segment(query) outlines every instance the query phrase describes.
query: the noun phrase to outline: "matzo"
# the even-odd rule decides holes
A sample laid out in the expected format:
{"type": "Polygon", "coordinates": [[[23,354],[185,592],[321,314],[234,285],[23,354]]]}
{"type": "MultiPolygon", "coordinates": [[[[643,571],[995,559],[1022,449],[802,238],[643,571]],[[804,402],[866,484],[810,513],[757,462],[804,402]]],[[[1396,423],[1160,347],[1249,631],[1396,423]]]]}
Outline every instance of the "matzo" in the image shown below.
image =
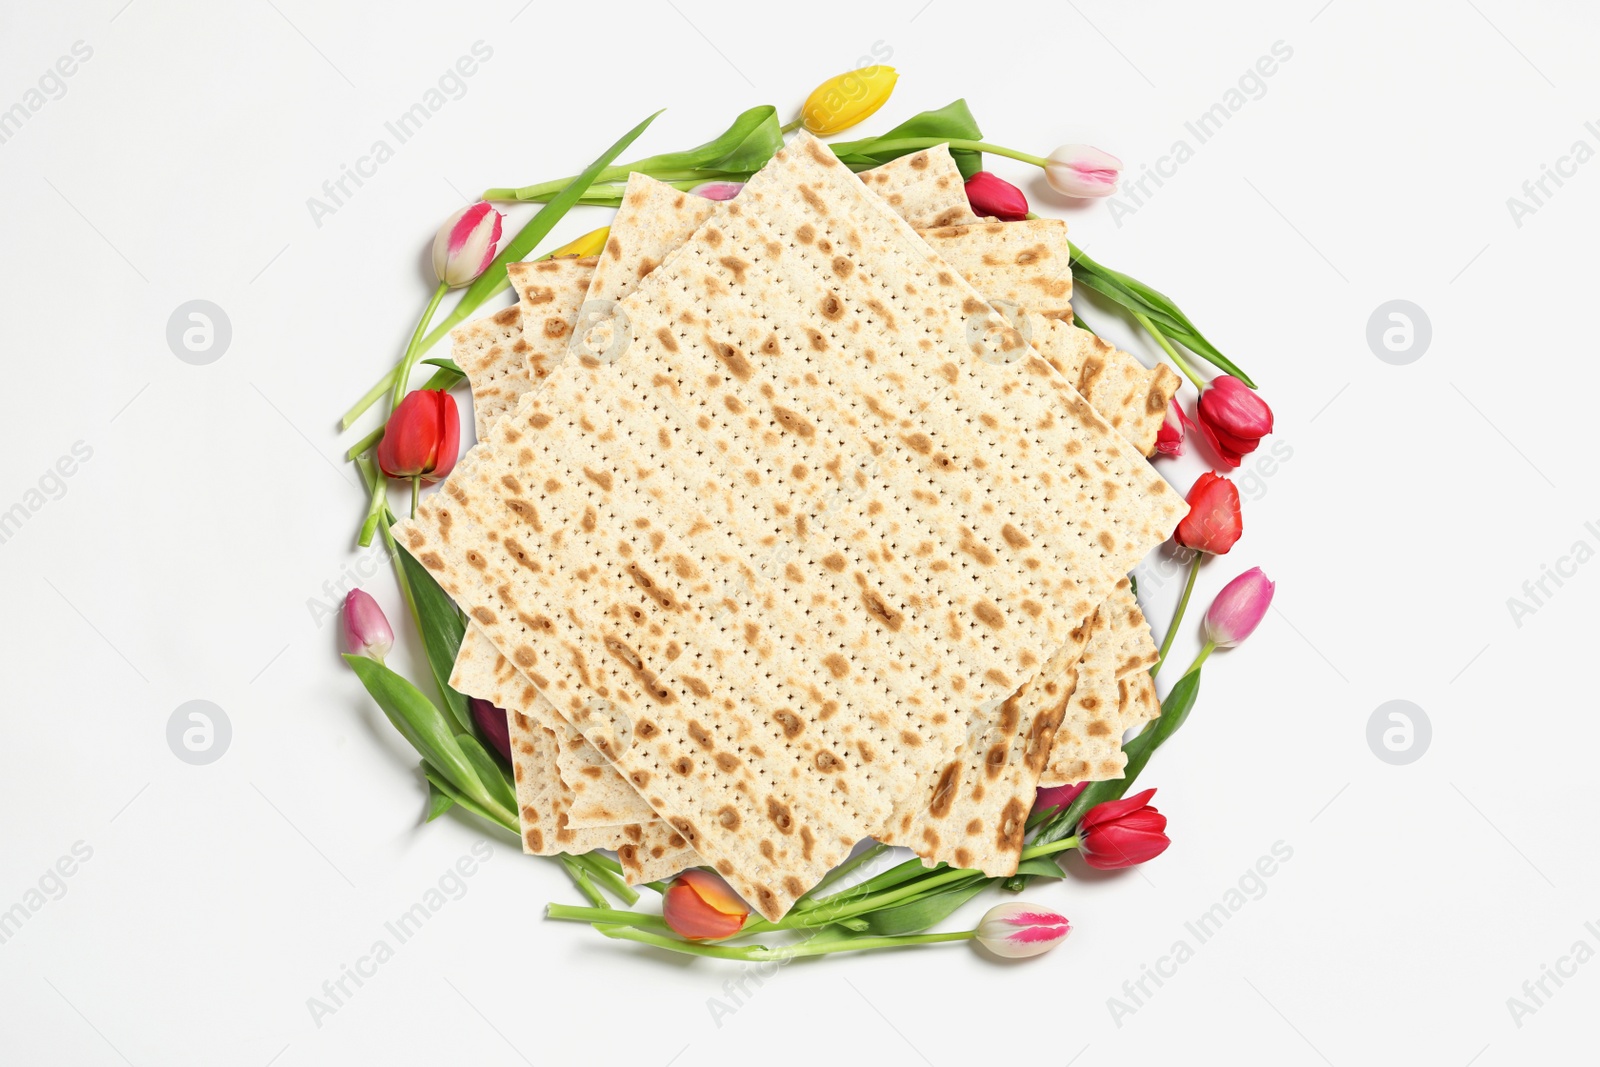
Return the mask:
{"type": "Polygon", "coordinates": [[[475,426],[478,437],[483,438],[496,419],[515,406],[518,400],[532,385],[525,363],[526,344],[522,336],[522,316],[519,306],[513,305],[491,315],[469,321],[452,331],[452,358],[467,376],[472,395],[475,426]]]}
{"type": "Polygon", "coordinates": [[[966,195],[964,181],[947,145],[939,145],[892,161],[861,173],[860,180],[913,227],[940,227],[981,221],[972,211],[966,195]]]}
{"type": "Polygon", "coordinates": [[[1168,405],[1183,381],[1175,371],[1164,363],[1148,369],[1138,359],[1077,326],[1051,319],[1045,329],[1054,334],[1047,355],[1052,365],[1144,455],[1153,455],[1157,434],[1166,414],[1168,405]]]}
{"type": "MultiPolygon", "coordinates": [[[[631,176],[588,296],[589,306],[603,313],[628,294],[703,222],[722,210],[719,204],[687,195],[641,174],[631,176]]],[[[983,747],[968,751],[968,795],[980,795],[1008,789],[1014,796],[1004,807],[1026,809],[1031,777],[1039,770],[1064,707],[1056,697],[1068,681],[1064,676],[1082,650],[1080,646],[1055,652],[1049,674],[1038,679],[1021,701],[1015,698],[977,727],[985,736],[983,747]],[[996,763],[994,752],[1010,751],[1014,755],[1004,767],[996,763]],[[1025,752],[1030,748],[1039,750],[1031,772],[1025,752]]],[[[1011,297],[1036,297],[1071,312],[1063,298],[1071,292],[1064,223],[1042,221],[1037,225],[1011,226],[996,224],[933,231],[954,266],[966,273],[965,264],[1011,297]],[[1054,275],[1067,271],[1068,284],[1060,285],[1054,275]]],[[[636,811],[640,802],[618,773],[606,774],[595,755],[562,740],[561,771],[579,797],[571,808],[573,825],[602,824],[636,811]]],[[[1055,326],[1030,309],[1026,313],[1033,335],[1059,345],[1062,336],[1046,329],[1055,326]]],[[[953,789],[940,789],[929,808],[945,816],[956,802],[953,789]]],[[[586,342],[591,351],[601,351],[614,341],[608,324],[586,342]]],[[[912,809],[899,817],[906,825],[923,814],[912,809]]],[[[1007,833],[1020,832],[1020,820],[1006,818],[1007,833]]],[[[938,842],[937,831],[929,830],[924,842],[938,842]]],[[[971,850],[963,848],[954,851],[957,862],[971,850]]],[[[1055,351],[1056,360],[1071,355],[1055,351]]]]}
{"type": "Polygon", "coordinates": [[[518,305],[525,342],[526,377],[534,387],[564,358],[582,298],[596,267],[597,257],[565,258],[510,264],[507,275],[519,297],[518,305]]]}
{"type": "Polygon", "coordinates": [[[1041,785],[1054,785],[1064,778],[1071,781],[1119,777],[1127,758],[1121,750],[1121,718],[1116,671],[1121,643],[1112,626],[1112,611],[1103,605],[1090,626],[1090,638],[1079,663],[1076,684],[1065,705],[1040,781],[1041,785]]]}
{"type": "Polygon", "coordinates": [[[616,850],[627,880],[633,884],[661,879],[700,862],[699,858],[670,826],[658,821],[581,830],[568,825],[565,813],[570,799],[556,770],[556,735],[526,711],[535,690],[492,646],[463,644],[449,683],[460,692],[489,701],[507,712],[512,758],[524,852],[537,855],[580,854],[599,848],[616,850]]]}
{"type": "Polygon", "coordinates": [[[839,166],[809,139],[752,182],[745,197],[773,185],[769,214],[809,210],[822,233],[791,217],[777,230],[730,205],[727,231],[708,226],[623,305],[640,336],[617,367],[573,373],[576,388],[534,395],[494,436],[494,450],[515,468],[465,462],[406,535],[451,590],[596,742],[675,823],[766,914],[777,915],[848,847],[884,802],[862,775],[806,781],[818,759],[833,773],[859,767],[864,743],[891,759],[893,793],[905,794],[909,758],[929,744],[915,732],[938,722],[945,700],[929,701],[928,679],[909,676],[927,662],[936,681],[970,701],[1007,696],[1043,652],[1067,643],[1064,610],[1086,616],[1114,579],[1093,572],[1130,563],[1169,531],[1182,505],[1075,395],[1060,419],[1033,389],[1072,391],[1027,350],[977,348],[997,363],[972,358],[963,336],[967,318],[988,309],[895,219],[879,220],[859,185],[833,176],[839,166]],[[997,598],[972,591],[972,566],[1045,557],[1049,537],[1081,540],[1077,574],[1019,574],[1024,591],[997,598]],[[997,507],[971,470],[1053,454],[1052,442],[1078,457],[1067,475],[1019,473],[1029,498],[997,507]],[[771,527],[774,507],[786,507],[793,525],[766,540],[798,544],[796,557],[769,576],[749,554],[750,535],[771,527]],[[805,457],[826,498],[855,492],[808,545],[805,520],[823,505],[788,464],[805,457]],[[926,408],[988,450],[955,455],[916,429],[926,408]],[[921,378],[916,350],[879,367],[875,351],[890,352],[898,313],[924,332],[921,378]],[[885,433],[872,460],[889,468],[877,480],[845,459],[842,438],[885,433]],[[841,337],[801,325],[796,291],[807,286],[825,319],[859,316],[841,337]],[[795,625],[791,569],[815,589],[821,618],[795,625]],[[888,662],[874,670],[849,662],[850,648],[883,650],[883,629],[898,624],[888,662]],[[729,743],[705,724],[750,737],[713,772],[699,750],[729,743]],[[751,246],[799,259],[784,276],[733,253],[751,246]],[[859,711],[875,703],[907,707],[903,737],[859,711]],[[698,498],[712,514],[656,529],[650,516],[689,510],[698,498]],[[807,646],[845,648],[828,672],[806,665],[807,646]],[[876,487],[902,484],[914,469],[917,509],[876,487]],[[721,671],[754,655],[764,670],[732,681],[721,671]],[[867,250],[896,252],[895,261],[869,275],[867,250]],[[1010,626],[1004,648],[973,635],[1010,626]],[[965,625],[946,635],[928,623],[944,615],[965,625]],[[634,432],[650,410],[662,437],[634,432]],[[759,428],[760,462],[739,438],[759,428]],[[559,618],[528,613],[521,603],[550,604],[559,618]],[[1082,526],[1050,518],[1067,511],[1091,516],[1082,526]],[[952,515],[967,521],[949,537],[936,536],[952,515]],[[550,557],[526,547],[541,527],[550,557]],[[774,718],[739,718],[742,701],[774,718]],[[931,556],[919,574],[915,558],[925,537],[931,556]],[[787,759],[747,751],[763,745],[790,752],[787,759]],[[697,474],[708,444],[717,469],[697,474]],[[856,693],[857,703],[828,701],[833,691],[856,693]],[[562,569],[587,583],[579,598],[562,569]],[[751,501],[741,487],[772,482],[751,501]],[[878,230],[865,237],[854,231],[864,217],[878,230]],[[542,484],[515,477],[541,467],[542,484]],[[624,547],[638,556],[623,567],[616,558],[624,547]],[[694,775],[694,790],[665,777],[694,775]],[[617,742],[625,726],[635,737],[625,750],[617,742]],[[703,696],[668,669],[699,681],[703,696]],[[607,646],[606,626],[627,632],[607,646]],[[913,559],[893,555],[903,538],[913,559]],[[605,542],[605,557],[584,545],[605,542]]]}
{"type": "Polygon", "coordinates": [[[950,265],[963,275],[992,304],[1008,303],[1053,318],[1070,318],[1072,290],[1071,256],[1065,221],[1057,219],[1043,218],[1009,222],[993,222],[919,230],[919,235],[950,265]]]}

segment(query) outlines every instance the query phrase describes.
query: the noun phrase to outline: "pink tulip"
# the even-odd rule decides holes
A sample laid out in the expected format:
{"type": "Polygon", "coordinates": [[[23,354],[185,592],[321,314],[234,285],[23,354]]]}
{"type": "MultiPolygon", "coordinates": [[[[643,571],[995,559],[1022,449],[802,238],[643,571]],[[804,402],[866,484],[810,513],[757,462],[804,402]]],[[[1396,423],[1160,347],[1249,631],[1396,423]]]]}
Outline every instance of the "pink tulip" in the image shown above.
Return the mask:
{"type": "Polygon", "coordinates": [[[1071,929],[1069,921],[1058,913],[1025,902],[1011,902],[998,905],[985,913],[976,930],[976,940],[987,950],[997,956],[1012,959],[1036,956],[1054,947],[1067,937],[1071,929]]]}
{"type": "Polygon", "coordinates": [[[1089,198],[1106,196],[1116,191],[1122,165],[1118,158],[1091,146],[1078,144],[1059,146],[1048,158],[1045,170],[1047,182],[1056,191],[1070,197],[1089,198]]]}
{"type": "Polygon", "coordinates": [[[488,203],[480,201],[460,210],[449,218],[436,234],[432,252],[433,267],[440,282],[452,288],[468,285],[483,273],[494,260],[502,233],[503,216],[488,203]]]}
{"type": "Polygon", "coordinates": [[[469,697],[468,704],[473,720],[495,750],[507,760],[511,760],[509,729],[506,712],[489,701],[481,698],[469,697]]]}
{"type": "Polygon", "coordinates": [[[689,193],[714,201],[726,201],[734,199],[744,187],[744,182],[716,181],[699,184],[691,189],[689,193]]]}
{"type": "Polygon", "coordinates": [[[1221,375],[1209,383],[1201,395],[1197,410],[1199,425],[1221,458],[1232,467],[1240,466],[1243,456],[1255,450],[1261,439],[1272,431],[1274,419],[1271,409],[1258,394],[1236,378],[1228,375],[1221,375]]]}
{"type": "Polygon", "coordinates": [[[1035,812],[1064,809],[1069,806],[1087,786],[1087,781],[1074,784],[1041,788],[1037,790],[1034,807],[1035,812]]]}
{"type": "Polygon", "coordinates": [[[1171,842],[1165,833],[1167,818],[1147,803],[1157,790],[1149,789],[1128,798],[1100,803],[1085,814],[1078,827],[1079,853],[1090,866],[1104,870],[1118,869],[1141,864],[1162,854],[1171,842]]]}
{"type": "Polygon", "coordinates": [[[358,588],[350,591],[344,602],[341,617],[343,638],[347,651],[352,654],[365,656],[381,663],[393,646],[394,634],[382,610],[370,595],[358,588]]]}
{"type": "Polygon", "coordinates": [[[1214,600],[1205,617],[1204,628],[1208,642],[1222,648],[1233,647],[1246,639],[1257,628],[1270,606],[1275,590],[1275,584],[1268,579],[1260,567],[1255,567],[1238,576],[1226,585],[1214,600]]]}
{"type": "Polygon", "coordinates": [[[967,198],[974,213],[980,216],[997,218],[1003,221],[1016,221],[1025,219],[1030,211],[1025,195],[1018,188],[994,174],[986,171],[979,171],[967,180],[964,187],[967,198]]]}

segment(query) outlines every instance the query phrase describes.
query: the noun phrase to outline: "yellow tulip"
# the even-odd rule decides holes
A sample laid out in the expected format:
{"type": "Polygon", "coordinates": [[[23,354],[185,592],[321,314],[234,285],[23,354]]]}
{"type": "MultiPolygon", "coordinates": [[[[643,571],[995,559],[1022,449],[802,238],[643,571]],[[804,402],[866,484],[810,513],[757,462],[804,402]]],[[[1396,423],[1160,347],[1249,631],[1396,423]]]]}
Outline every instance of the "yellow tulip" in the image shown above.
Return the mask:
{"type": "Polygon", "coordinates": [[[807,130],[816,136],[828,136],[850,128],[872,115],[888,100],[899,76],[893,67],[877,65],[841,74],[824,82],[811,93],[802,108],[801,121],[807,130]]]}
{"type": "Polygon", "coordinates": [[[583,235],[549,253],[547,258],[584,257],[597,255],[604,249],[609,233],[609,226],[596,229],[583,235]]]}

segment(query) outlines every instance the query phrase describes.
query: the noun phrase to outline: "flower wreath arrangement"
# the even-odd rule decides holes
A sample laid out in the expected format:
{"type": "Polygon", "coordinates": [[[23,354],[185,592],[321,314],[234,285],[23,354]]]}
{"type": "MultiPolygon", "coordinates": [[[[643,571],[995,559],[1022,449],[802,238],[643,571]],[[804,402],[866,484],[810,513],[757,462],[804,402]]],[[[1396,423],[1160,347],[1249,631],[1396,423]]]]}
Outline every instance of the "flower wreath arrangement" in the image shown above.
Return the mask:
{"type": "MultiPolygon", "coordinates": [[[[349,592],[341,611],[345,659],[400,734],[418,751],[429,792],[429,822],[454,807],[521,838],[506,712],[485,700],[466,697],[448,684],[468,621],[431,575],[391,534],[390,480],[409,482],[413,516],[422,485],[446,478],[460,454],[460,416],[451,391],[467,378],[450,358],[423,356],[476,310],[509,287],[507,264],[527,259],[574,204],[618,205],[629,174],[640,173],[713,200],[732,199],[798,127],[827,138],[868,118],[887,101],[896,83],[895,70],[878,65],[841,75],[818,86],[793,122],[783,126],[770,105],[746,110],[724,133],[696,148],[614,163],[656,117],[646,118],[577,176],[518,187],[493,188],[441,226],[432,249],[438,283],[400,360],[340,420],[346,430],[387,395],[389,417],[347,451],[371,492],[358,543],[385,541],[408,613],[419,634],[438,701],[384,664],[395,635],[376,601],[360,588],[349,592]],[[517,234],[505,239],[501,201],[536,201],[544,207],[517,234]],[[434,321],[447,294],[464,290],[447,316],[434,321]],[[421,387],[410,388],[419,361],[432,369],[421,387]]],[[[1149,862],[1168,847],[1167,818],[1150,804],[1155,788],[1125,796],[1152,757],[1185,723],[1199,695],[1202,666],[1216,649],[1234,647],[1257,629],[1275,589],[1258,567],[1226,583],[1204,614],[1202,649],[1161,700],[1160,713],[1122,746],[1127,758],[1123,778],[1039,789],[1016,874],[1005,878],[911,859],[863,879],[863,870],[888,851],[882,843],[856,851],[775,923],[755,914],[710,868],[689,868],[670,880],[645,884],[660,897],[660,909],[646,910],[616,861],[600,851],[557,857],[588,906],[550,904],[547,917],[589,924],[601,934],[681,953],[754,962],[971,939],[1003,958],[1039,955],[1066,938],[1071,924],[1054,909],[1015,901],[995,906],[970,930],[927,932],[991,885],[1014,892],[1035,881],[1061,879],[1068,850],[1093,869],[1112,870],[1149,862]]],[[[1273,417],[1249,376],[1212,345],[1172,299],[1071,247],[1074,282],[1098,295],[1150,335],[1199,393],[1192,416],[1174,396],[1156,440],[1157,456],[1179,456],[1196,437],[1220,467],[1234,469],[1273,428],[1273,417]],[[1196,358],[1221,372],[1207,382],[1193,368],[1196,358]]],[[[965,180],[965,193],[975,215],[1006,221],[1035,218],[1022,191],[981,167],[984,152],[1041,167],[1051,188],[1067,197],[1100,197],[1115,191],[1122,165],[1115,157],[1089,146],[1067,144],[1044,158],[986,142],[963,100],[915,116],[880,136],[828,144],[839,160],[857,172],[936,146],[947,145],[965,180]]],[[[1193,484],[1174,541],[1193,555],[1184,588],[1150,674],[1161,674],[1207,558],[1227,554],[1243,533],[1239,492],[1227,475],[1208,471],[1193,484]]],[[[604,227],[538,258],[593,255],[605,246],[604,227]]]]}

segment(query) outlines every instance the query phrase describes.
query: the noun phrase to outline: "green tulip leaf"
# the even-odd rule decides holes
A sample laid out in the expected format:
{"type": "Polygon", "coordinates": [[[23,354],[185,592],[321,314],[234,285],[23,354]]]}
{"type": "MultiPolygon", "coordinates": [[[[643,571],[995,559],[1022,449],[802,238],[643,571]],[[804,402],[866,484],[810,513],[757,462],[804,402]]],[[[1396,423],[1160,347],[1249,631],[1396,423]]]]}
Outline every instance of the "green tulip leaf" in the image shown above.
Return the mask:
{"type": "Polygon", "coordinates": [[[492,825],[505,829],[520,839],[521,830],[516,815],[511,813],[492,812],[457,790],[443,775],[425,761],[423,765],[424,773],[432,788],[445,795],[454,805],[492,825]]]}
{"type": "Polygon", "coordinates": [[[958,883],[952,887],[944,887],[925,898],[865,915],[870,932],[876,936],[892,936],[919,932],[925,930],[943,920],[978,894],[990,884],[989,879],[980,877],[969,883],[958,883]]]}
{"type": "MultiPolygon", "coordinates": [[[[942,108],[922,112],[882,135],[846,142],[835,142],[831,146],[837,156],[854,169],[865,169],[880,165],[915,150],[904,149],[874,152],[874,144],[916,138],[931,138],[982,141],[982,134],[964,99],[958,99],[942,108]]],[[[969,150],[953,150],[952,154],[965,180],[982,168],[981,153],[969,150]]]]}
{"type": "Polygon", "coordinates": [[[449,685],[449,680],[464,637],[466,623],[458,609],[429,572],[404,547],[396,546],[396,553],[411,589],[424,650],[438,690],[456,726],[455,733],[475,734],[465,697],[449,685]]]}
{"type": "Polygon", "coordinates": [[[473,765],[478,778],[485,790],[507,810],[515,811],[518,806],[509,770],[493,757],[476,738],[462,734],[457,740],[466,756],[473,765]]]}
{"type": "Polygon", "coordinates": [[[473,801],[486,810],[493,810],[498,804],[479,780],[477,771],[443,714],[416,686],[382,664],[362,656],[346,654],[345,659],[394,726],[451,787],[456,802],[473,801]]]}
{"type": "Polygon", "coordinates": [[[1064,872],[1057,861],[1059,856],[1040,856],[1020,861],[1016,873],[1017,875],[1050,879],[1061,879],[1065,877],[1064,872]]]}
{"type": "MultiPolygon", "coordinates": [[[[429,800],[427,813],[425,821],[430,822],[434,821],[455,805],[453,798],[430,779],[429,783],[429,800]]],[[[427,765],[424,761],[423,765],[425,776],[427,771],[427,765]]]]}
{"type": "Polygon", "coordinates": [[[727,130],[708,142],[687,150],[660,154],[608,169],[599,181],[615,180],[633,171],[647,172],[653,175],[688,169],[747,171],[758,170],[782,145],[783,139],[775,108],[770,105],[760,105],[746,110],[737,117],[727,130]]]}

